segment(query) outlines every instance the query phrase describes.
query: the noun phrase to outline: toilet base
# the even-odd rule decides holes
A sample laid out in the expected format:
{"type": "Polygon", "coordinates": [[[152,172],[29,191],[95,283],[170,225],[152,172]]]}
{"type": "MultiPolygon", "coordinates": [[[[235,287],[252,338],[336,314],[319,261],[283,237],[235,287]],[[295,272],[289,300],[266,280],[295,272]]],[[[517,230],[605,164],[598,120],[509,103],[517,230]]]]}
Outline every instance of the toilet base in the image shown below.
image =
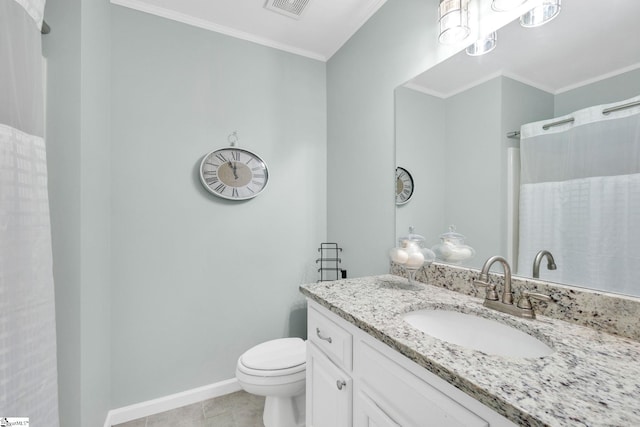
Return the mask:
{"type": "Polygon", "coordinates": [[[288,397],[267,396],[265,400],[265,406],[263,416],[263,422],[265,427],[305,427],[305,394],[296,396],[288,397]]]}

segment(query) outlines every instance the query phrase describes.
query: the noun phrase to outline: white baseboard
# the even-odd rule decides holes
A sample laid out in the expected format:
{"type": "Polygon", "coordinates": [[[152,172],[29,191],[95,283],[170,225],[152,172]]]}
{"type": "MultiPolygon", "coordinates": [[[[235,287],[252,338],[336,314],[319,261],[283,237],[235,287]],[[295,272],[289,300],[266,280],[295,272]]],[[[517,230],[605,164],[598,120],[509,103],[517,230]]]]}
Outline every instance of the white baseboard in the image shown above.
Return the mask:
{"type": "Polygon", "coordinates": [[[107,415],[105,422],[104,427],[110,427],[114,425],[145,417],[195,403],[241,390],[240,386],[236,378],[231,379],[208,385],[174,394],[124,407],[110,410],[107,415]]]}

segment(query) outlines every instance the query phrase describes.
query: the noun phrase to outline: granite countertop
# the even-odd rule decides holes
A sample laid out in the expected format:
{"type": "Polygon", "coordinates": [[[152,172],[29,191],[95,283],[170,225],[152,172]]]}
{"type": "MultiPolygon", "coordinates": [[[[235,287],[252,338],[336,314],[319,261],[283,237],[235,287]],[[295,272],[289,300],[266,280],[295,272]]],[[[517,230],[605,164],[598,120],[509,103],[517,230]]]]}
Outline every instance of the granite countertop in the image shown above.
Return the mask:
{"type": "Polygon", "coordinates": [[[422,283],[410,283],[405,279],[393,274],[303,285],[299,288],[303,294],[447,381],[517,424],[527,426],[640,426],[640,343],[585,327],[542,316],[534,320],[521,319],[483,307],[481,299],[422,283]],[[509,358],[487,354],[442,341],[425,334],[403,321],[401,316],[405,313],[423,308],[449,309],[500,321],[535,336],[555,350],[553,354],[540,358],[509,358]]]}

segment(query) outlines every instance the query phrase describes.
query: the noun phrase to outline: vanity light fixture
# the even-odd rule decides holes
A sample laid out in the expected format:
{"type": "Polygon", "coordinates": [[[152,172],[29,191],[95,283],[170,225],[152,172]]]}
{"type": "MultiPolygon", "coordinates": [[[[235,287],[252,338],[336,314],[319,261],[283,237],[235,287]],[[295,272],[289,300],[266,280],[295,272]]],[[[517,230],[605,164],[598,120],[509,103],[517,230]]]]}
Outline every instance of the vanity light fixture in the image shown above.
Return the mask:
{"type": "Polygon", "coordinates": [[[495,49],[497,42],[497,32],[492,32],[487,36],[478,40],[466,48],[466,53],[471,56],[478,56],[483,55],[495,49]]]}
{"type": "Polygon", "coordinates": [[[470,31],[468,23],[468,0],[440,0],[439,7],[439,24],[440,28],[439,37],[439,41],[444,44],[454,44],[463,40],[469,35],[470,31]]]}
{"type": "Polygon", "coordinates": [[[528,0],[493,0],[491,6],[492,10],[499,12],[503,12],[512,10],[518,7],[526,2],[528,0]]]}
{"type": "Polygon", "coordinates": [[[524,27],[529,28],[543,25],[554,19],[559,14],[561,7],[561,0],[545,0],[542,5],[536,7],[520,17],[520,24],[524,27]]]}

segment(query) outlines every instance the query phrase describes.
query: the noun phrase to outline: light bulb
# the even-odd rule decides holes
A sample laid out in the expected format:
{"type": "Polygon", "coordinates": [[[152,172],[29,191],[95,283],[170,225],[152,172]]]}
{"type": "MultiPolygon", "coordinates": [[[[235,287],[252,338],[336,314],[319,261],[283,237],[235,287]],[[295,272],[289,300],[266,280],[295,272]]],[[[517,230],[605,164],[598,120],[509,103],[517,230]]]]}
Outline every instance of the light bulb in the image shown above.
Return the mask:
{"type": "Polygon", "coordinates": [[[545,0],[542,5],[536,7],[520,17],[520,24],[524,27],[529,28],[543,25],[555,18],[559,14],[561,7],[561,0],[545,0]]]}

